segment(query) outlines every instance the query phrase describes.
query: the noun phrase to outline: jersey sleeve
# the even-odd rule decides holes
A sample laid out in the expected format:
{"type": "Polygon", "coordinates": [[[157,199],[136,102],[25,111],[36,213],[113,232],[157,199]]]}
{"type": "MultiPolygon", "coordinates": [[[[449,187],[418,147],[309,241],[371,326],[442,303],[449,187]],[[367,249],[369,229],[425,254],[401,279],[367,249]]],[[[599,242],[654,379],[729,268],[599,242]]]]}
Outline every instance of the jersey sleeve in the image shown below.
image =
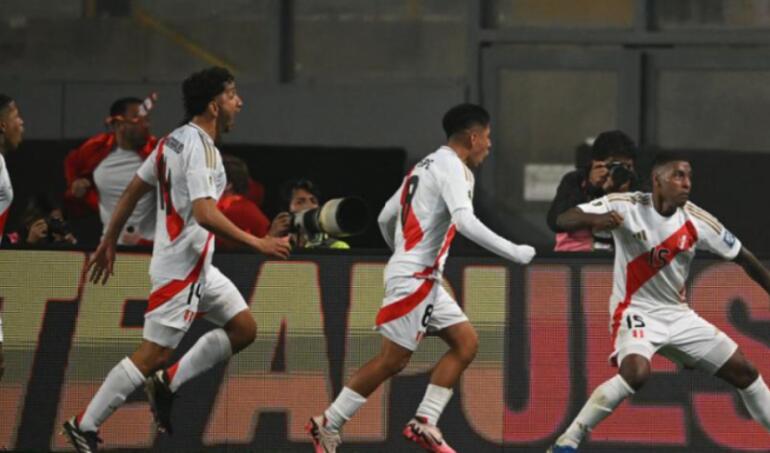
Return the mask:
{"type": "Polygon", "coordinates": [[[465,167],[457,158],[449,162],[443,170],[443,174],[440,184],[442,197],[446,203],[448,211],[451,215],[458,210],[463,209],[469,209],[473,212],[472,196],[473,184],[472,176],[465,167]]]}
{"type": "Polygon", "coordinates": [[[708,251],[728,260],[734,259],[738,254],[742,245],[740,241],[711,214],[691,203],[688,203],[685,208],[694,222],[698,233],[698,238],[696,246],[699,249],[708,251]]]}
{"type": "Polygon", "coordinates": [[[202,138],[198,137],[192,137],[185,145],[185,150],[189,153],[187,157],[188,161],[185,175],[191,201],[202,198],[211,198],[216,200],[217,196],[214,175],[218,157],[218,153],[213,146],[203,143],[202,138]]]}
{"type": "Polygon", "coordinates": [[[158,181],[156,164],[157,158],[158,148],[156,147],[151,153],[143,162],[137,170],[136,175],[145,182],[150,185],[157,186],[158,181]]]}
{"type": "Polygon", "coordinates": [[[610,203],[606,196],[581,204],[576,207],[585,213],[590,214],[604,214],[610,212],[613,208],[610,203]]]}

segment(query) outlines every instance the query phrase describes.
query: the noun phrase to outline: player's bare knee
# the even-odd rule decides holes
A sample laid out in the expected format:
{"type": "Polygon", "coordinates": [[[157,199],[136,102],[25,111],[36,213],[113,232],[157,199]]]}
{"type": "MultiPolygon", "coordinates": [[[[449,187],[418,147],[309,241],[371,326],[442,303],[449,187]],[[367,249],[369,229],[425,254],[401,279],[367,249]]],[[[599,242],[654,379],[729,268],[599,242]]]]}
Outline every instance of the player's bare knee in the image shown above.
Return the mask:
{"type": "Polygon", "coordinates": [[[759,373],[755,366],[750,361],[745,360],[740,365],[735,367],[733,374],[732,384],[739,389],[744,389],[750,386],[759,377],[759,373]]]}
{"type": "Polygon", "coordinates": [[[643,357],[638,355],[631,355],[624,359],[621,365],[619,373],[626,383],[636,391],[642,388],[649,378],[650,374],[650,368],[649,361],[643,357]]]}
{"type": "Polygon", "coordinates": [[[467,365],[471,363],[475,358],[478,352],[478,335],[474,332],[472,336],[470,336],[460,345],[454,349],[460,359],[467,365]]]}
{"type": "Polygon", "coordinates": [[[255,341],[257,333],[257,326],[255,320],[248,311],[244,311],[232,318],[224,327],[224,329],[230,340],[233,354],[247,347],[255,341]]]}
{"type": "Polygon", "coordinates": [[[393,354],[385,354],[381,356],[380,365],[383,369],[389,376],[393,376],[399,373],[407,366],[409,362],[410,356],[405,356],[393,354]]]}

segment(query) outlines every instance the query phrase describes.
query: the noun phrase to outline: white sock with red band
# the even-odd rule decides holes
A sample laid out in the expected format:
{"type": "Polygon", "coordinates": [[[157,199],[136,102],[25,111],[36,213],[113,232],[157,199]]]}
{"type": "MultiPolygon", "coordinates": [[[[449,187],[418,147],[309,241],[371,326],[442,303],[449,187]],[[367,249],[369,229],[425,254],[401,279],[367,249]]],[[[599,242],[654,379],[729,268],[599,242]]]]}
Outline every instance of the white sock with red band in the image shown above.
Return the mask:
{"type": "Polygon", "coordinates": [[[174,365],[170,367],[167,371],[169,378],[169,387],[174,393],[183,384],[198,375],[208,370],[218,363],[228,359],[232,356],[232,349],[231,344],[226,332],[221,327],[210,331],[201,337],[189,351],[174,365]]]}
{"type": "Polygon", "coordinates": [[[761,424],[770,432],[770,392],[761,375],[750,385],[744,389],[737,389],[746,407],[752,418],[761,424]]]}
{"type": "Polygon", "coordinates": [[[633,390],[619,374],[614,377],[606,381],[595,389],[591,396],[567,430],[562,436],[558,438],[556,444],[560,446],[568,446],[577,448],[580,443],[588,432],[589,432],[605,418],[610,415],[619,404],[626,398],[634,394],[633,390]]]}
{"type": "Polygon", "coordinates": [[[417,410],[416,415],[427,419],[429,424],[436,426],[439,418],[445,407],[447,405],[453,394],[453,390],[449,388],[429,384],[423,399],[417,410]]]}
{"type": "Polygon", "coordinates": [[[325,411],[324,415],[327,422],[325,427],[333,432],[337,432],[359,409],[367,400],[367,399],[348,387],[344,387],[338,396],[329,408],[325,411]]]}
{"type": "Polygon", "coordinates": [[[112,369],[80,418],[78,424],[82,431],[97,431],[107,418],[119,407],[123,404],[128,396],[145,382],[145,377],[127,356],[112,369]]]}

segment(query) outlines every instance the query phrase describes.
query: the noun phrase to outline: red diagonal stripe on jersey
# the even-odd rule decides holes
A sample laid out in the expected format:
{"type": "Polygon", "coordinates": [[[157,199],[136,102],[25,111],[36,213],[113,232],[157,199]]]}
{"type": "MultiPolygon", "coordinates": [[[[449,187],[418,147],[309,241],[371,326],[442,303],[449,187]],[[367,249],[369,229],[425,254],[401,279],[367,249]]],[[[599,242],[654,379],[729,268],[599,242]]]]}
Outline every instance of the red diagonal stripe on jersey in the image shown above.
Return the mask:
{"type": "Polygon", "coordinates": [[[183,290],[189,285],[198,281],[200,274],[203,268],[209,247],[213,234],[209,233],[204,248],[198,261],[193,269],[184,280],[173,280],[150,294],[147,308],[145,314],[150,312],[172,299],[176,295],[183,290]]]}
{"type": "Polygon", "coordinates": [[[156,158],[156,169],[158,174],[158,178],[160,193],[166,213],[166,228],[170,241],[174,241],[181,233],[184,226],[184,221],[176,211],[172,203],[170,177],[166,172],[165,160],[163,158],[163,153],[166,137],[165,137],[158,143],[158,150],[156,158]]]}
{"type": "Polygon", "coordinates": [[[440,250],[434,262],[433,266],[427,267],[422,271],[414,274],[415,277],[420,278],[427,278],[431,277],[435,270],[439,268],[441,259],[447,252],[456,234],[456,227],[454,224],[449,227],[445,236],[444,241],[440,250]]]}
{"type": "Polygon", "coordinates": [[[680,253],[689,249],[694,245],[698,238],[697,231],[692,222],[688,220],[685,224],[660,244],[654,248],[654,252],[647,252],[637,257],[628,263],[626,271],[626,294],[624,299],[616,308],[613,315],[611,340],[614,347],[623,314],[630,304],[632,296],[648,281],[667,265],[680,253]],[[668,253],[659,252],[665,249],[668,253]],[[660,260],[654,264],[652,260],[660,260]]]}
{"type": "Polygon", "coordinates": [[[415,292],[407,296],[380,309],[376,317],[376,325],[378,326],[401,317],[409,313],[423,301],[430,293],[435,283],[434,279],[426,279],[418,288],[415,292]]]}
{"type": "Polygon", "coordinates": [[[414,247],[422,240],[424,233],[414,212],[411,205],[411,200],[408,199],[409,195],[410,179],[412,171],[406,175],[404,182],[400,201],[402,212],[402,230],[405,240],[405,250],[408,251],[414,247]]]}
{"type": "Polygon", "coordinates": [[[10,207],[9,207],[1,214],[0,215],[0,243],[2,243],[2,236],[4,232],[4,228],[7,220],[10,209],[10,207]]]}

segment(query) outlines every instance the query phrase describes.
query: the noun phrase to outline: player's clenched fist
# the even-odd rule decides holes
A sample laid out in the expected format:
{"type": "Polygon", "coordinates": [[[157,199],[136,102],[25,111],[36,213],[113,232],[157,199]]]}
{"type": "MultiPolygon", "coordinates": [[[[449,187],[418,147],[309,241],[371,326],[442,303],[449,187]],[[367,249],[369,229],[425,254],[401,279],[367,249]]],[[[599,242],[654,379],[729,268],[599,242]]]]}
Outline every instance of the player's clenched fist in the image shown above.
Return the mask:
{"type": "Polygon", "coordinates": [[[515,245],[515,251],[513,255],[514,259],[514,262],[525,265],[530,263],[536,254],[536,250],[532,247],[528,245],[515,245]]]}
{"type": "Polygon", "coordinates": [[[603,214],[598,215],[594,217],[593,222],[593,229],[598,230],[610,230],[618,227],[623,224],[624,219],[622,215],[615,211],[610,211],[610,212],[603,214]]]}
{"type": "Polygon", "coordinates": [[[267,236],[263,238],[259,238],[255,245],[255,249],[260,252],[267,255],[286,259],[289,255],[291,247],[288,236],[278,238],[267,236]]]}

